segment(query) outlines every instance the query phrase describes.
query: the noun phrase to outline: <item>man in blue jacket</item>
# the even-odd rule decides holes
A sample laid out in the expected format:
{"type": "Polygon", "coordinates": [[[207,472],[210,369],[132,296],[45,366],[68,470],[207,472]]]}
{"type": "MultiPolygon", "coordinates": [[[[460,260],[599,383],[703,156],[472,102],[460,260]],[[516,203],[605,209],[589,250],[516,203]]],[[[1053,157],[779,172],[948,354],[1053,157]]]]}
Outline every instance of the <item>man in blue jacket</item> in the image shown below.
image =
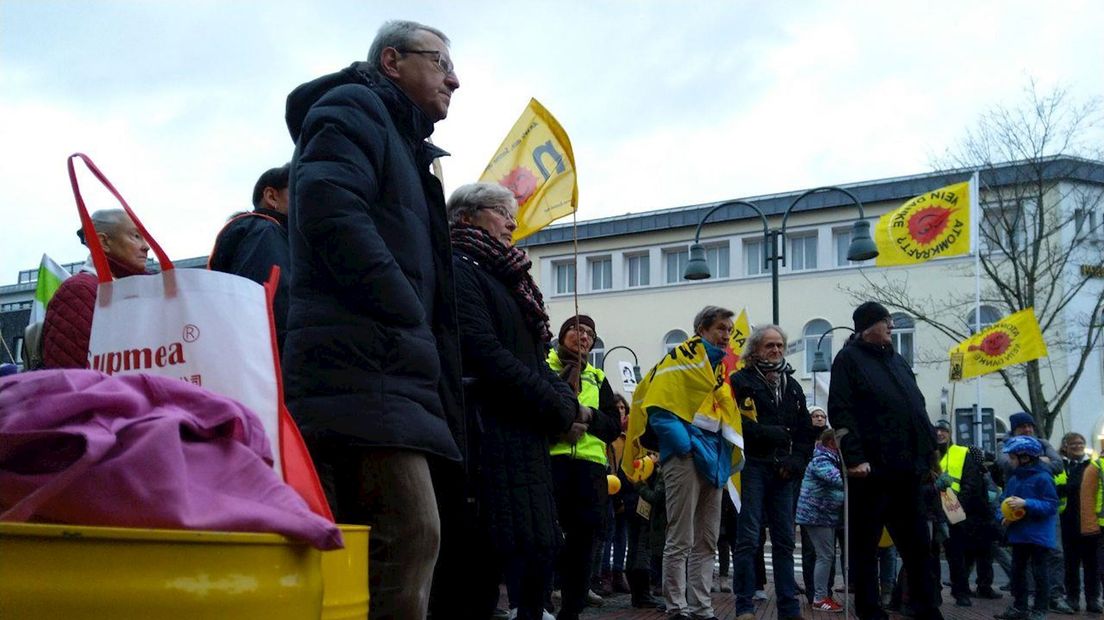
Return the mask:
{"type": "Polygon", "coordinates": [[[292,270],[288,331],[283,357],[287,402],[307,441],[338,521],[372,525],[370,560],[371,618],[425,618],[443,528],[430,467],[442,462],[459,462],[464,446],[458,336],[449,233],[441,184],[429,169],[433,160],[447,153],[427,141],[436,123],[446,117],[453,92],[459,87],[445,34],[414,21],[385,22],[369,49],[368,60],[300,86],[287,97],[286,122],[296,145],[291,168],[289,221],[292,270]]]}

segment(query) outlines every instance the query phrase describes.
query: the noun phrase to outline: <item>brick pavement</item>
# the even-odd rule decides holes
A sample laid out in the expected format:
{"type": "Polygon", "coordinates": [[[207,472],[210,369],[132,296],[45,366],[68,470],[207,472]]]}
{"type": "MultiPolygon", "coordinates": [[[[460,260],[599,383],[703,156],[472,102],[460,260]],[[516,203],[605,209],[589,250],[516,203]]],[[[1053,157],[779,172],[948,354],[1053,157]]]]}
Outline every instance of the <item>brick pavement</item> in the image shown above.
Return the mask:
{"type": "MultiPolygon", "coordinates": [[[[606,599],[606,604],[599,608],[591,608],[583,614],[583,618],[607,620],[665,620],[666,615],[660,610],[631,609],[629,595],[615,595],[606,599]]],[[[994,615],[1004,610],[1010,601],[1009,593],[1004,593],[1004,598],[1000,600],[973,599],[974,605],[968,608],[954,606],[949,588],[944,588],[943,595],[945,602],[941,609],[946,620],[992,620],[994,615]]],[[[719,620],[735,620],[733,594],[713,594],[714,609],[719,620]]],[[[770,598],[756,606],[756,620],[779,620],[772,590],[769,583],[767,592],[770,598]]],[[[808,620],[843,620],[843,614],[812,611],[802,597],[802,617],[808,620]]],[[[1048,614],[1048,620],[1084,620],[1090,618],[1099,620],[1099,616],[1082,611],[1076,615],[1066,616],[1055,614],[1048,614]]],[[[890,620],[907,620],[906,616],[890,613],[890,620]]],[[[853,607],[851,617],[855,619],[853,607]]]]}

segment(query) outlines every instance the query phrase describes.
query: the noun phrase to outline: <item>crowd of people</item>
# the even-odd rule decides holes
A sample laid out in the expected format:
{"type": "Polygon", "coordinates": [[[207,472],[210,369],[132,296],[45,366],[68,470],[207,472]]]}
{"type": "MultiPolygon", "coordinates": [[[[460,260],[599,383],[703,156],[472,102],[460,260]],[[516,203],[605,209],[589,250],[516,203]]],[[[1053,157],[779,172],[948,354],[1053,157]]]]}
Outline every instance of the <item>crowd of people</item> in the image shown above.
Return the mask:
{"type": "MultiPolygon", "coordinates": [[[[734,313],[720,306],[705,306],[693,319],[693,334],[649,372],[647,392],[631,405],[587,359],[600,327],[585,313],[568,317],[554,333],[526,253],[513,244],[518,205],[510,189],[481,182],[460,187],[447,199],[430,163],[447,153],[428,140],[459,86],[445,33],[423,24],[399,21],[383,24],[365,61],[302,85],[288,96],[286,121],[295,149],[290,163],[263,173],[253,190],[253,210],[232,216],[215,241],[208,267],[264,282],[275,264],[283,273],[273,307],[288,407],[298,423],[338,522],[370,524],[371,618],[489,618],[495,616],[504,584],[511,618],[572,620],[613,592],[630,593],[634,607],[661,607],[674,620],[714,618],[713,596],[732,594],[739,620],[751,620],[765,588],[764,544],[768,536],[779,619],[801,618],[802,596],[813,610],[840,612],[835,577],[844,575],[861,620],[886,618],[886,609],[904,610],[921,620],[941,619],[940,546],[947,561],[954,605],[970,606],[972,597],[1000,598],[992,563],[1009,574],[1012,604],[1000,617],[1011,620],[1079,609],[1100,612],[1104,460],[1087,457],[1085,437],[1071,432],[1054,451],[1026,412],[1012,416],[1012,433],[997,457],[953,442],[945,421],[933,426],[911,368],[892,348],[890,312],[873,301],[853,311],[855,334],[834,359],[827,408],[812,407],[785,356],[788,336],[776,325],[759,325],[750,333],[738,371],[726,361],[734,313]],[[631,415],[644,415],[648,476],[630,476],[623,466],[631,415]],[[795,578],[796,528],[801,527],[802,580],[795,578]],[[944,510],[944,499],[954,494],[961,508],[944,510]],[[840,545],[846,525],[851,547],[840,545]]],[[[27,339],[28,368],[84,368],[97,279],[86,273],[65,281],[49,305],[40,340],[27,339]]],[[[116,279],[145,273],[148,246],[124,211],[100,211],[91,217],[116,279]]]]}

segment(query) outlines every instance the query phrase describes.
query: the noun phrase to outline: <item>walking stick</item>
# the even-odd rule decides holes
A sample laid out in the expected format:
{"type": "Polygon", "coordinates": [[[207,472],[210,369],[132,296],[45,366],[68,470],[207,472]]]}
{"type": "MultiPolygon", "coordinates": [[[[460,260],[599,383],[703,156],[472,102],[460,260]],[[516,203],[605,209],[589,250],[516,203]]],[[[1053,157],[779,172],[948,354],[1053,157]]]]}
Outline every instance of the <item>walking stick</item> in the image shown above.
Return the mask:
{"type": "Polygon", "coordinates": [[[844,539],[843,562],[844,590],[844,619],[850,619],[850,604],[851,596],[850,588],[849,563],[851,558],[849,520],[849,491],[847,466],[844,460],[842,446],[842,438],[849,433],[847,428],[836,429],[836,441],[840,459],[844,489],[844,539]]]}

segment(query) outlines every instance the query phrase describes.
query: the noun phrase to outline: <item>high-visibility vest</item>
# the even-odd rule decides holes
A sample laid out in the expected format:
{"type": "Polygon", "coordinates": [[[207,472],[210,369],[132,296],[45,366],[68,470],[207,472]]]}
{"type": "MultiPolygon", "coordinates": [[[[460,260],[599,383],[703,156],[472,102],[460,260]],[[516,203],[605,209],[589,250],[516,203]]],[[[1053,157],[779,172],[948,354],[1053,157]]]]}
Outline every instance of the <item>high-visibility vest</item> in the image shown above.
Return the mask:
{"type": "Polygon", "coordinates": [[[1063,469],[1060,473],[1052,477],[1053,478],[1059,498],[1058,512],[1061,514],[1066,510],[1068,498],[1067,493],[1068,477],[1066,471],[1063,469]]]}
{"type": "Polygon", "coordinates": [[[1098,524],[1104,528],[1104,455],[1091,463],[1099,470],[1098,483],[1095,495],[1095,513],[1098,519],[1098,524]]]}
{"type": "MultiPolygon", "coordinates": [[[[555,443],[550,450],[551,456],[565,455],[590,461],[608,467],[605,442],[587,432],[573,445],[563,442],[555,443]]],[[[600,388],[605,378],[603,371],[587,363],[585,367],[580,374],[580,391],[577,402],[594,410],[595,415],[603,415],[598,411],[600,388]]],[[[550,367],[554,372],[559,373],[563,367],[555,348],[549,352],[547,361],[550,367]]]]}
{"type": "Polygon", "coordinates": [[[960,483],[965,461],[969,450],[966,446],[950,445],[947,451],[942,458],[940,464],[941,469],[951,477],[952,481],[951,488],[956,494],[961,491],[961,487],[960,483]]]}

